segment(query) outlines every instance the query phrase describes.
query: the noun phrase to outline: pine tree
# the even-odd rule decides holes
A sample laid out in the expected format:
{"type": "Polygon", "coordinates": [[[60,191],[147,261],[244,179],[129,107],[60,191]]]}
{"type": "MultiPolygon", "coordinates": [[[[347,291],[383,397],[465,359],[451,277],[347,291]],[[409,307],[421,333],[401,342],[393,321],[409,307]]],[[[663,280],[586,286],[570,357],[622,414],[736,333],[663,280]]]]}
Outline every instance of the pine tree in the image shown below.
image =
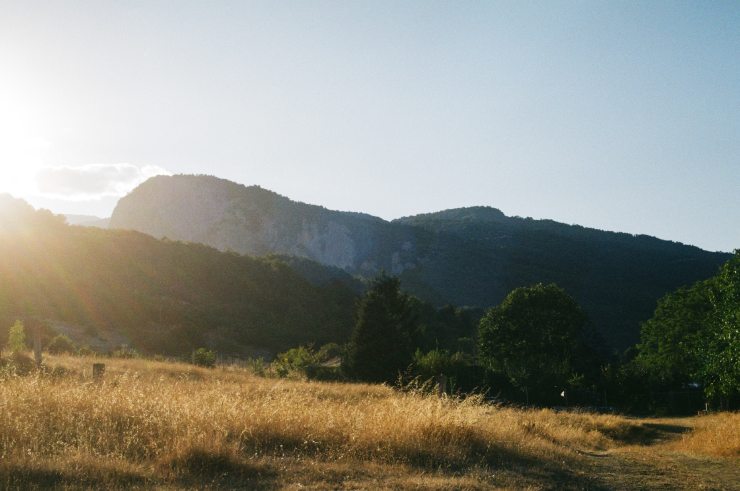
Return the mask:
{"type": "Polygon", "coordinates": [[[356,325],[352,335],[345,363],[345,368],[349,375],[359,380],[371,382],[395,382],[399,372],[405,369],[411,362],[417,328],[417,309],[413,298],[401,292],[399,279],[382,274],[372,282],[369,289],[358,304],[356,315],[356,325]]]}

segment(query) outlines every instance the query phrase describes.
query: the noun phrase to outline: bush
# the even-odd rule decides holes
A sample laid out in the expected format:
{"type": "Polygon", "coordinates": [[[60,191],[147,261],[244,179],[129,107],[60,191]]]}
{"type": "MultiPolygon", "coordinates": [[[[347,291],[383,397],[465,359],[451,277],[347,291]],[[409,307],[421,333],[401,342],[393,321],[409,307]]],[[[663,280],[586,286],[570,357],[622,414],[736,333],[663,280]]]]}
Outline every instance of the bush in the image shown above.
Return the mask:
{"type": "Polygon", "coordinates": [[[47,346],[47,351],[52,354],[73,353],[77,352],[77,348],[74,342],[67,336],[63,334],[59,334],[52,339],[47,346]]]}
{"type": "Polygon", "coordinates": [[[320,347],[317,356],[321,362],[325,362],[329,361],[333,359],[341,359],[345,353],[345,347],[340,345],[336,343],[328,343],[320,347]]]}
{"type": "Polygon", "coordinates": [[[256,358],[251,358],[247,359],[246,364],[249,369],[254,375],[262,377],[266,376],[267,367],[264,358],[260,357],[256,358]]]}
{"type": "Polygon", "coordinates": [[[11,354],[8,360],[8,367],[11,371],[13,373],[17,375],[26,375],[33,371],[36,367],[35,361],[27,355],[18,351],[11,354]]]}
{"type": "Polygon", "coordinates": [[[77,355],[83,357],[91,357],[96,355],[97,354],[91,347],[87,345],[82,345],[78,350],[77,355]]]}
{"type": "Polygon", "coordinates": [[[27,349],[25,342],[25,332],[23,323],[17,319],[13,326],[9,328],[8,345],[9,351],[15,352],[26,351],[27,349]]]}
{"type": "Polygon", "coordinates": [[[310,379],[323,380],[339,380],[343,377],[340,365],[344,347],[334,343],[328,343],[316,351],[311,345],[292,348],[285,352],[279,353],[271,365],[272,370],[280,377],[286,377],[292,373],[304,376],[310,379]]]}
{"type": "Polygon", "coordinates": [[[114,358],[125,358],[123,359],[139,358],[141,357],[140,353],[135,349],[129,346],[125,345],[121,345],[119,348],[111,352],[110,356],[114,358]]]}
{"type": "Polygon", "coordinates": [[[200,366],[211,368],[215,366],[216,360],[216,353],[213,351],[206,348],[199,348],[193,352],[191,358],[193,364],[200,366]]]}
{"type": "Polygon", "coordinates": [[[436,349],[425,353],[417,349],[411,369],[413,376],[418,377],[421,381],[436,380],[439,375],[446,375],[448,383],[448,389],[452,392],[457,390],[468,391],[480,386],[484,378],[479,368],[475,366],[474,361],[470,355],[460,352],[450,354],[447,350],[436,349]]]}
{"type": "Polygon", "coordinates": [[[311,346],[300,346],[278,354],[276,359],[272,364],[278,376],[285,377],[294,372],[306,375],[307,370],[319,362],[318,355],[311,346]]]}

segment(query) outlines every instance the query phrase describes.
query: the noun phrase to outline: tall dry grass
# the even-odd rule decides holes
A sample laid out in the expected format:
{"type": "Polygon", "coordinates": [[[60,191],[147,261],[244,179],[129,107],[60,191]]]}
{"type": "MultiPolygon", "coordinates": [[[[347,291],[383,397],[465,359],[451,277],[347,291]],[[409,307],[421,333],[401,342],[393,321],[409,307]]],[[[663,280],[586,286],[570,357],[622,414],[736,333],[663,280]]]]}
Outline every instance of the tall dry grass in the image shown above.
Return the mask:
{"type": "Polygon", "coordinates": [[[355,458],[418,463],[424,465],[466,465],[499,458],[544,458],[562,454],[569,447],[605,447],[609,442],[600,430],[619,423],[619,418],[607,416],[556,415],[546,410],[524,411],[491,407],[474,398],[463,400],[441,400],[437,397],[398,392],[384,386],[317,383],[258,378],[237,370],[209,370],[178,364],[131,360],[110,361],[104,382],[92,382],[79,359],[57,359],[66,370],[63,374],[5,378],[0,386],[0,454],[36,457],[86,453],[126,459],[166,460],[199,449],[237,452],[244,455],[283,454],[320,456],[335,460],[355,458]]]}
{"type": "Polygon", "coordinates": [[[740,413],[719,413],[701,417],[696,419],[694,430],[687,434],[670,446],[675,449],[694,454],[724,457],[740,457],[740,413]]]}
{"type": "Polygon", "coordinates": [[[46,361],[52,369],[31,376],[0,376],[0,462],[16,462],[13,472],[34,466],[48,470],[74,466],[83,475],[102,473],[117,483],[138,472],[164,479],[185,474],[260,473],[252,467],[266,458],[337,464],[359,462],[409,466],[419,469],[447,469],[451,472],[465,472],[480,468],[544,466],[554,462],[559,466],[579,458],[579,451],[605,450],[617,444],[612,437],[633,424],[620,416],[558,413],[547,410],[523,410],[490,406],[475,397],[456,401],[417,393],[402,393],[383,386],[313,382],[259,378],[237,368],[205,369],[183,364],[135,360],[107,360],[106,375],[101,383],[91,380],[91,359],[49,356],[46,361]],[[96,467],[96,462],[111,467],[106,471],[96,467]]]}

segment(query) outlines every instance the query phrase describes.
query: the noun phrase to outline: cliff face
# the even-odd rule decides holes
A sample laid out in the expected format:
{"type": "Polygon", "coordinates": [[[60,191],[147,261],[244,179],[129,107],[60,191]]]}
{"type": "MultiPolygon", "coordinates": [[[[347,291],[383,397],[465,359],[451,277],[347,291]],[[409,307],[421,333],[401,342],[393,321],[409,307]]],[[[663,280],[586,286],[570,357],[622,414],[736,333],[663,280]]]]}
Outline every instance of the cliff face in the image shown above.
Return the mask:
{"type": "Polygon", "coordinates": [[[372,274],[382,268],[399,273],[410,263],[414,240],[411,227],[395,225],[369,215],[333,211],[317,206],[295,202],[270,191],[254,186],[247,187],[225,180],[207,176],[160,176],[151,179],[120,200],[111,219],[111,228],[134,229],[157,237],[208,244],[221,250],[259,256],[274,253],[304,257],[351,272],[372,274]]]}
{"type": "Polygon", "coordinates": [[[512,289],[536,283],[557,283],[577,299],[611,348],[621,350],[637,342],[640,322],[650,318],[661,295],[713,275],[730,254],[706,252],[698,248],[651,237],[604,231],[550,221],[507,216],[492,207],[463,208],[408,217],[390,222],[365,214],[331,211],[319,206],[302,204],[255,186],[248,187],[209,176],[161,176],[150,179],[120,201],[111,219],[111,227],[137,230],[161,238],[203,243],[221,249],[251,255],[277,254],[307,258],[368,278],[382,269],[400,277],[404,289],[432,303],[488,307],[498,304],[512,289]]]}

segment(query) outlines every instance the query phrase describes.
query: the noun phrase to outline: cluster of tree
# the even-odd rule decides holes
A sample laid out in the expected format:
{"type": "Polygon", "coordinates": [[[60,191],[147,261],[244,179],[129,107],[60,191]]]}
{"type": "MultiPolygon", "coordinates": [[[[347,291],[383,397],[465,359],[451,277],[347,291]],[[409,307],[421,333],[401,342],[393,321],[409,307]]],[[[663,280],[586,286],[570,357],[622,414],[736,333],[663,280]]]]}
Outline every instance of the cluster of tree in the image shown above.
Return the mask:
{"type": "MultiPolygon", "coordinates": [[[[46,351],[53,354],[91,354],[92,352],[88,346],[78,346],[66,334],[49,335],[48,326],[40,325],[45,333],[40,338],[49,341],[42,343],[42,348],[46,351]]],[[[25,352],[30,349],[27,338],[25,325],[21,320],[17,320],[7,329],[7,341],[5,344],[6,349],[12,353],[25,352]]]]}
{"type": "Polygon", "coordinates": [[[736,407],[740,402],[740,249],[720,270],[716,276],[668,294],[659,301],[654,316],[642,325],[642,334],[634,364],[635,371],[646,379],[652,387],[677,390],[698,386],[703,387],[708,398],[723,406],[736,407]]]}
{"type": "MultiPolygon", "coordinates": [[[[423,304],[402,291],[398,278],[382,275],[374,281],[358,305],[356,326],[347,349],[343,367],[349,377],[364,381],[393,383],[409,374],[424,377],[444,376],[452,382],[450,386],[463,390],[488,389],[501,393],[508,399],[547,404],[562,403],[563,391],[582,390],[598,383],[600,357],[587,343],[588,333],[586,316],[574,300],[565,291],[553,284],[518,288],[511,292],[500,305],[488,310],[477,325],[477,344],[473,350],[453,349],[466,345],[459,340],[470,338],[471,333],[463,331],[456,344],[439,346],[427,351],[423,347],[428,334],[422,322],[423,304]]],[[[453,315],[449,308],[440,310],[443,316],[453,315]]],[[[448,321],[447,328],[456,324],[448,321]]]]}
{"type": "MultiPolygon", "coordinates": [[[[423,324],[425,305],[402,291],[399,279],[383,275],[374,280],[357,307],[355,328],[346,351],[343,368],[347,376],[363,381],[393,383],[409,374],[429,378],[444,375],[460,390],[486,390],[507,400],[550,405],[575,403],[596,406],[615,406],[630,412],[688,412],[704,406],[706,400],[716,407],[738,407],[740,399],[740,256],[739,252],[722,266],[718,275],[667,295],[660,301],[653,317],[642,325],[642,343],[619,358],[608,355],[582,309],[572,297],[554,283],[514,289],[499,305],[489,309],[477,324],[477,331],[471,334],[467,323],[462,331],[454,331],[455,322],[445,322],[441,338],[445,343],[429,349],[428,322],[423,324]],[[474,350],[459,349],[470,335],[478,341],[474,350]],[[464,334],[455,342],[450,341],[450,332],[464,334]]],[[[455,310],[437,310],[437,317],[453,315],[455,310]]]]}

